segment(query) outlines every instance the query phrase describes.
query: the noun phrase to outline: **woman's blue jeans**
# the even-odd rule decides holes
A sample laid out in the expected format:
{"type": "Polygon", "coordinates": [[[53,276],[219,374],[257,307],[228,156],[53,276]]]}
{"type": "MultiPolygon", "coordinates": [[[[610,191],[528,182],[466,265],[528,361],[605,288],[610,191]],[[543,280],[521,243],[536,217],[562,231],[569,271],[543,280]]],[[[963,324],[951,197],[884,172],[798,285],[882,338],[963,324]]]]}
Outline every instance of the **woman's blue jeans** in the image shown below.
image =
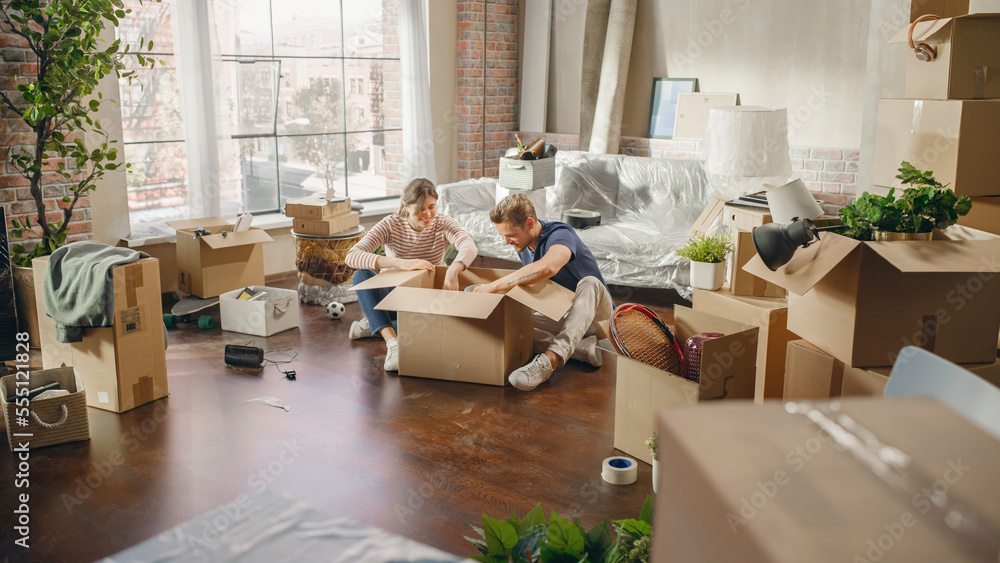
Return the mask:
{"type": "MultiPolygon", "coordinates": [[[[391,326],[396,331],[398,325],[395,311],[376,310],[375,308],[388,294],[394,288],[390,287],[366,290],[357,290],[358,301],[369,322],[372,335],[377,336],[384,329],[391,326]]],[[[356,271],[353,277],[353,285],[357,285],[377,275],[374,271],[369,269],[361,269],[356,271]]]]}

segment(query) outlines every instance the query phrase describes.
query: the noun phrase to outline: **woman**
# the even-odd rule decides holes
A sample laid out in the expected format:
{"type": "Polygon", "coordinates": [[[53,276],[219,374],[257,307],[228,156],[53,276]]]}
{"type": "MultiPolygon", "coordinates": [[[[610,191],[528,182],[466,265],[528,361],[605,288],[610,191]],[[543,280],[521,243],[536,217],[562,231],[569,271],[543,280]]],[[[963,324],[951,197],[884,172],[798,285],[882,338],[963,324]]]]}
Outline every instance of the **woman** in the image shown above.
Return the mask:
{"type": "MultiPolygon", "coordinates": [[[[346,265],[357,270],[353,280],[356,285],[374,276],[378,268],[399,268],[405,270],[434,270],[436,264],[443,264],[449,244],[453,244],[458,250],[458,254],[447,270],[442,290],[458,290],[458,276],[477,256],[478,251],[472,239],[452,217],[437,213],[437,193],[433,182],[423,178],[417,178],[408,183],[401,197],[401,205],[396,214],[385,217],[370,230],[346,255],[346,265]],[[380,247],[386,251],[384,256],[373,253],[380,247]]],[[[349,335],[352,340],[380,334],[388,346],[383,370],[398,371],[398,347],[395,312],[375,310],[375,306],[388,294],[392,288],[357,290],[359,302],[366,318],[352,324],[349,335]]]]}

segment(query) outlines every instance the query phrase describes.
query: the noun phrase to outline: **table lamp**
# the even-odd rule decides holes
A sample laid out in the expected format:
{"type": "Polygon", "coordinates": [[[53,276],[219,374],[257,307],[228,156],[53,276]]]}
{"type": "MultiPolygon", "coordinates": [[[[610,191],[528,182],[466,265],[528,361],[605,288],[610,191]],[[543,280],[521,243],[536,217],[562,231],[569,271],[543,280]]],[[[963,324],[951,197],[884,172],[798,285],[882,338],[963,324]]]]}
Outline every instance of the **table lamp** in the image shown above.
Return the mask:
{"type": "Polygon", "coordinates": [[[734,198],[759,191],[765,183],[776,185],[785,184],[791,175],[791,167],[787,129],[787,111],[783,108],[755,106],[719,106],[710,109],[708,124],[704,141],[705,169],[711,184],[727,197],[734,198]]]}
{"type": "Polygon", "coordinates": [[[813,221],[806,218],[800,219],[796,217],[789,224],[769,223],[754,228],[752,232],[752,238],[757,251],[766,267],[773,271],[789,262],[797,249],[801,247],[807,247],[819,238],[819,231],[830,231],[844,229],[844,225],[817,227],[813,221]]]}

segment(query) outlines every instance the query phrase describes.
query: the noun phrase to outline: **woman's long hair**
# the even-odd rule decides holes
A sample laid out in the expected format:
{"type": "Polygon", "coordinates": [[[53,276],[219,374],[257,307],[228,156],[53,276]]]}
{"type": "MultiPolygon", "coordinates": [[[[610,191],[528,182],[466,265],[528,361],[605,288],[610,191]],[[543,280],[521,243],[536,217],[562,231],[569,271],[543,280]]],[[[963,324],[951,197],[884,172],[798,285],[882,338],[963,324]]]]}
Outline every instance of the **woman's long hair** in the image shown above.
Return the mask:
{"type": "Polygon", "coordinates": [[[416,205],[418,209],[422,208],[425,201],[428,196],[438,199],[438,195],[434,183],[425,178],[415,178],[408,183],[404,189],[401,198],[401,205],[396,215],[403,217],[408,217],[409,213],[405,206],[408,205],[416,205]]]}

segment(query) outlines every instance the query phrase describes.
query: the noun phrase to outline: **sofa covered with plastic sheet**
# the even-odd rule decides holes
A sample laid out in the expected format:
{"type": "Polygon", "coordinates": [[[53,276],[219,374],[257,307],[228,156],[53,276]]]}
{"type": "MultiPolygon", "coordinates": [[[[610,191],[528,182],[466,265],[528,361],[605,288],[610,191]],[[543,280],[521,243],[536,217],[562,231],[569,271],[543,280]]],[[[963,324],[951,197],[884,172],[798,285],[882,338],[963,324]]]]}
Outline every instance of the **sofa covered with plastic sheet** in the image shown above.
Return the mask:
{"type": "MultiPolygon", "coordinates": [[[[683,298],[691,298],[688,262],[674,252],[688,241],[689,230],[711,199],[714,191],[709,188],[701,161],[664,159],[621,155],[603,155],[574,151],[563,151],[556,154],[556,184],[545,189],[545,211],[540,214],[543,219],[560,220],[562,210],[574,208],[601,212],[601,225],[576,231],[593,253],[607,282],[622,286],[675,289],[683,298]]],[[[487,214],[495,202],[497,186],[496,179],[483,178],[438,186],[440,210],[451,215],[473,236],[481,255],[519,261],[512,247],[504,245],[487,214]]]]}

